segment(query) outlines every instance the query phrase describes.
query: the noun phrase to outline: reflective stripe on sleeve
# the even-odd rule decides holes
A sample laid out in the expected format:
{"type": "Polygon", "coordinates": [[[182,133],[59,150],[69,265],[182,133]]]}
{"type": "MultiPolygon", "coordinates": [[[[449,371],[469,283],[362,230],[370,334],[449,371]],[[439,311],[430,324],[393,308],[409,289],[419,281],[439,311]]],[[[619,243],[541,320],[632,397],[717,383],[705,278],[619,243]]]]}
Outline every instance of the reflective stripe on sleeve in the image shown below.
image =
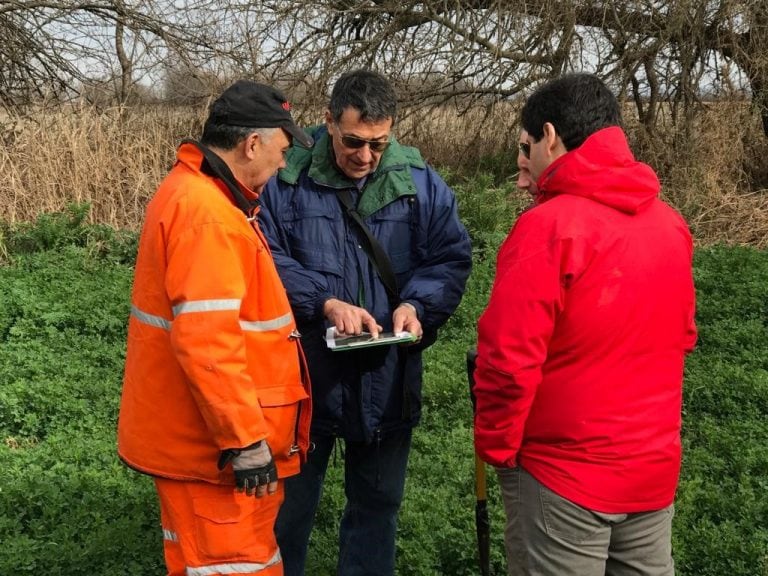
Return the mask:
{"type": "Polygon", "coordinates": [[[178,542],[178,537],[175,531],[163,528],[163,536],[164,540],[170,541],[173,542],[178,542]]]}
{"type": "Polygon", "coordinates": [[[245,331],[250,331],[261,332],[279,329],[290,324],[293,319],[291,312],[271,320],[255,321],[245,321],[241,320],[240,323],[241,328],[245,331]]]}
{"type": "MultiPolygon", "coordinates": [[[[175,306],[173,310],[176,317],[183,313],[194,312],[232,310],[239,310],[241,301],[234,299],[229,300],[212,300],[188,302],[175,306]]],[[[243,331],[260,332],[265,332],[278,329],[289,325],[293,320],[292,312],[289,312],[274,319],[266,320],[250,321],[240,320],[239,325],[243,331]]],[[[170,331],[173,322],[162,317],[147,313],[132,305],[131,314],[139,321],[148,325],[170,331]]]]}
{"type": "Polygon", "coordinates": [[[205,300],[189,301],[178,304],[173,307],[174,318],[184,313],[219,311],[239,310],[241,303],[241,299],[213,299],[211,300],[205,300]]]}
{"type": "Polygon", "coordinates": [[[206,566],[194,567],[186,567],[186,576],[207,576],[227,574],[249,574],[266,569],[282,561],[279,549],[272,558],[266,563],[253,563],[249,562],[227,563],[206,566]]]}
{"type": "Polygon", "coordinates": [[[148,325],[166,330],[171,330],[171,321],[159,316],[152,315],[145,312],[132,305],[131,308],[131,314],[139,321],[148,325]]]}

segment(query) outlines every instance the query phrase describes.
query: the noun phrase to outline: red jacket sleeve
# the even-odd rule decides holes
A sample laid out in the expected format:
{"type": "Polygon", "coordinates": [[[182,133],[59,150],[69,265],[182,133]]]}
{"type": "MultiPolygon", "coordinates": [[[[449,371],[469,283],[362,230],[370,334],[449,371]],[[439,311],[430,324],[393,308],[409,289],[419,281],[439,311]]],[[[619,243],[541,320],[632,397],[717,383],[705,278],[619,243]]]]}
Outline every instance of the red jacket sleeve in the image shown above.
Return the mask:
{"type": "Polygon", "coordinates": [[[488,305],[478,322],[478,354],[475,376],[476,411],[475,418],[475,444],[480,457],[494,466],[515,466],[529,412],[542,378],[542,367],[547,357],[548,347],[558,316],[564,306],[568,286],[579,277],[589,263],[593,250],[585,238],[559,236],[552,223],[532,209],[521,217],[500,249],[495,280],[488,305]]]}

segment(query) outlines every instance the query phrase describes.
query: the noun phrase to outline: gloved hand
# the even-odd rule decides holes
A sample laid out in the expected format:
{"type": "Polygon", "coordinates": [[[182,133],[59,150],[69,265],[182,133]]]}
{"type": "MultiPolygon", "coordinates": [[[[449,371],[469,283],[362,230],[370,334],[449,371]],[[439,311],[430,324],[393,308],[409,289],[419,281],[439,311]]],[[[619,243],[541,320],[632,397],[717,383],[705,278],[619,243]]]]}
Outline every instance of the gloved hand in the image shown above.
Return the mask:
{"type": "Polygon", "coordinates": [[[266,494],[272,494],[277,491],[278,481],[277,470],[270,449],[265,439],[243,449],[231,449],[223,451],[218,463],[219,469],[223,469],[230,461],[234,470],[235,482],[239,491],[245,491],[248,496],[262,497],[266,494]]]}

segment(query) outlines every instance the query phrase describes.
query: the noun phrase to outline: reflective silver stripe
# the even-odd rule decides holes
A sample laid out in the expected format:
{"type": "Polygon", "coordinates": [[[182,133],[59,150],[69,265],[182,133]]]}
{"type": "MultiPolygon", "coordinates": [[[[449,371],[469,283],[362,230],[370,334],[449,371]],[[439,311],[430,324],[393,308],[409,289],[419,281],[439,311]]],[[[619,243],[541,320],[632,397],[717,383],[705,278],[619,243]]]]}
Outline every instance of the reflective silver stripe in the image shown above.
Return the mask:
{"type": "Polygon", "coordinates": [[[163,536],[164,540],[166,540],[174,542],[178,542],[178,537],[176,533],[168,529],[163,529],[163,536]]]}
{"type": "MultiPolygon", "coordinates": [[[[189,312],[232,310],[239,310],[241,301],[237,299],[230,299],[226,300],[213,300],[186,302],[173,307],[174,316],[189,312]]],[[[290,324],[293,320],[292,313],[288,312],[284,315],[270,320],[256,321],[246,321],[242,320],[238,323],[244,331],[264,332],[281,328],[290,324]]],[[[149,314],[132,305],[131,314],[142,323],[170,331],[173,322],[162,317],[149,314]]]]}
{"type": "Polygon", "coordinates": [[[171,321],[161,317],[149,314],[137,308],[136,306],[132,305],[131,308],[131,314],[139,321],[145,324],[155,327],[167,330],[171,330],[171,321]]]}
{"type": "Polygon", "coordinates": [[[239,310],[241,303],[241,299],[214,299],[210,300],[201,300],[184,302],[173,307],[174,318],[184,313],[218,311],[239,310]]]}
{"type": "Polygon", "coordinates": [[[241,328],[245,331],[252,331],[261,332],[275,330],[288,325],[292,322],[293,318],[290,312],[273,320],[255,321],[245,321],[241,320],[240,323],[241,328]]]}
{"type": "Polygon", "coordinates": [[[272,558],[266,563],[249,563],[245,562],[233,563],[225,563],[221,564],[197,567],[186,567],[186,576],[207,576],[225,574],[248,574],[266,569],[282,561],[281,557],[279,549],[272,558]]]}

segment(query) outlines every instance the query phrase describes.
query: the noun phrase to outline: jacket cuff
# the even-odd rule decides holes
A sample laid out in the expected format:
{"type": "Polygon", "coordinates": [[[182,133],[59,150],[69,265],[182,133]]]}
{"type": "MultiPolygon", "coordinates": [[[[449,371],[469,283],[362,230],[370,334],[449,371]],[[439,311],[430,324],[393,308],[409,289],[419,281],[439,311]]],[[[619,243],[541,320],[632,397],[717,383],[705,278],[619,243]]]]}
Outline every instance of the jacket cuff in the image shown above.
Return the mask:
{"type": "Polygon", "coordinates": [[[324,305],[328,300],[334,298],[338,298],[330,292],[326,292],[318,297],[315,311],[316,317],[322,320],[326,319],[325,318],[324,311],[324,305]]]}

